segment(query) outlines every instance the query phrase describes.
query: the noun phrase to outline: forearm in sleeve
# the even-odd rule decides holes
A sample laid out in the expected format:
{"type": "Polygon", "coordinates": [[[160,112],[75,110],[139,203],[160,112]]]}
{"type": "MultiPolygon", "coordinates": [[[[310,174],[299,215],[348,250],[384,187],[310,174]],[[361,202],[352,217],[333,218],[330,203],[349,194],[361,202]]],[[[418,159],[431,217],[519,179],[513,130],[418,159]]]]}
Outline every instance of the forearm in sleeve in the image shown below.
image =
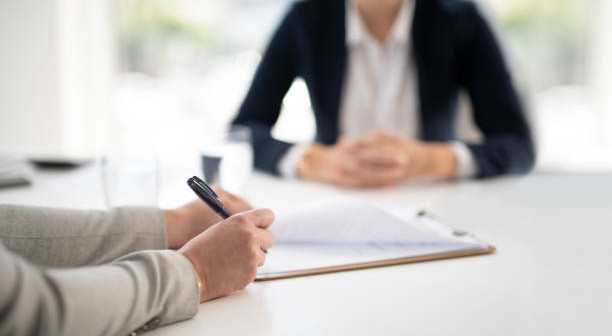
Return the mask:
{"type": "Polygon", "coordinates": [[[281,174],[277,169],[278,162],[290,148],[292,144],[273,138],[270,131],[277,121],[280,114],[283,99],[299,72],[298,67],[300,56],[297,45],[296,22],[298,22],[298,12],[296,8],[300,4],[294,4],[280,24],[272,38],[254,76],[251,86],[242,104],[238,114],[232,124],[248,126],[251,130],[254,152],[254,166],[258,169],[273,174],[281,174]]]}
{"type": "Polygon", "coordinates": [[[500,49],[491,29],[477,10],[475,6],[471,5],[468,12],[462,21],[463,28],[455,30],[471,32],[465,38],[465,46],[459,57],[463,70],[459,76],[467,89],[473,106],[474,120],[484,136],[484,141],[480,143],[467,144],[478,167],[477,177],[482,178],[503,174],[520,174],[528,172],[533,166],[535,161],[535,152],[530,129],[524,110],[514,86],[500,49]]]}
{"type": "Polygon", "coordinates": [[[0,240],[10,250],[24,257],[35,264],[54,267],[73,267],[106,263],[130,252],[148,249],[163,249],[167,248],[165,225],[163,214],[159,209],[132,207],[118,208],[108,211],[86,211],[22,206],[0,205],[0,240]]]}
{"type": "Polygon", "coordinates": [[[0,271],[2,278],[0,285],[0,335],[127,335],[138,329],[145,330],[193,317],[198,310],[199,294],[196,274],[190,262],[177,252],[167,250],[157,251],[144,251],[133,253],[106,265],[71,269],[46,269],[36,267],[22,258],[7,251],[0,245],[0,271]]]}

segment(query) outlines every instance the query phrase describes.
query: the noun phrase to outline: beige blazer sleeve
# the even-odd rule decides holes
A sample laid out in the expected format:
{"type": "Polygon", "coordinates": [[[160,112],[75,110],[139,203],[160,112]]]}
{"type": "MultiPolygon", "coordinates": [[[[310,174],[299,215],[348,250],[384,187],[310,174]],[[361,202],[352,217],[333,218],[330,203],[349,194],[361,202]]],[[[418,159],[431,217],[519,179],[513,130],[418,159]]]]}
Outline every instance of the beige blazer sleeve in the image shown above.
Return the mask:
{"type": "Polygon", "coordinates": [[[164,223],[160,212],[149,209],[121,209],[108,212],[88,212],[0,206],[0,237],[10,250],[0,243],[0,335],[126,335],[138,329],[141,331],[192,317],[198,310],[199,293],[196,274],[190,262],[177,252],[166,250],[141,250],[145,248],[164,247],[163,229],[164,223]],[[103,263],[122,253],[130,253],[104,265],[73,268],[51,268],[40,265],[69,266],[103,263]],[[99,248],[106,249],[102,252],[91,252],[99,248]]]}
{"type": "Polygon", "coordinates": [[[131,252],[147,249],[167,249],[165,226],[162,212],[157,208],[134,207],[117,208],[109,211],[88,211],[22,206],[0,205],[0,239],[9,250],[36,264],[57,267],[73,267],[106,263],[131,252]]]}

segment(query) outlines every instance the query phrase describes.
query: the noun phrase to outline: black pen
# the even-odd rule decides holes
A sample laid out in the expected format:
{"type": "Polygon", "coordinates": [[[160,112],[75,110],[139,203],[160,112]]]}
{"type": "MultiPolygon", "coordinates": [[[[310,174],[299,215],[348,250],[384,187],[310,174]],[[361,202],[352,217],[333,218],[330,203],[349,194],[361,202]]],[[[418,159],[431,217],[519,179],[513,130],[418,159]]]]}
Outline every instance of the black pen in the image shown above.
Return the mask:
{"type": "Polygon", "coordinates": [[[232,215],[230,211],[226,209],[222,202],[218,198],[218,196],[211,187],[210,187],[202,180],[195,175],[187,180],[187,184],[196,194],[199,198],[203,200],[210,208],[218,214],[224,219],[226,219],[232,215]]]}
{"type": "MultiPolygon", "coordinates": [[[[187,180],[188,185],[198,196],[201,199],[212,209],[224,219],[228,218],[233,214],[228,210],[227,210],[223,204],[218,198],[218,196],[210,186],[209,186],[202,180],[195,175],[187,180]]],[[[267,250],[263,250],[264,253],[267,253],[267,250]]]]}
{"type": "MultiPolygon", "coordinates": [[[[209,186],[202,180],[195,175],[187,180],[188,185],[198,196],[201,199],[212,209],[224,219],[228,218],[233,214],[228,210],[227,210],[223,204],[218,198],[218,196],[210,186],[209,186]]],[[[262,251],[267,254],[267,249],[262,251]]]]}

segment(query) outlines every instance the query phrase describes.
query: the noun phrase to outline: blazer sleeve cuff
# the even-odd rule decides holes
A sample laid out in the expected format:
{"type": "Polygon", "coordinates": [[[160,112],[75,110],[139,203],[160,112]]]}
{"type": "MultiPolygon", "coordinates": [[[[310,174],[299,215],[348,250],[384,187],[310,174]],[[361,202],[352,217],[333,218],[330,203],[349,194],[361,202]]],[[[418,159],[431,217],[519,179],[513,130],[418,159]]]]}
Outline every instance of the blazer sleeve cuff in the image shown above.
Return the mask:
{"type": "Polygon", "coordinates": [[[173,273],[167,275],[168,280],[167,287],[170,292],[167,299],[163,312],[159,315],[160,325],[164,325],[192,318],[197,313],[199,306],[200,291],[196,272],[191,262],[181,254],[170,250],[158,251],[165,256],[168,260],[169,267],[166,269],[166,273],[173,273]]]}
{"type": "Polygon", "coordinates": [[[145,312],[144,316],[148,315],[153,317],[146,319],[144,324],[139,327],[139,331],[146,331],[161,326],[192,318],[198,311],[200,294],[196,272],[190,261],[180,253],[170,250],[162,250],[160,251],[148,251],[136,252],[116,260],[113,264],[128,270],[134,280],[137,299],[131,304],[137,306],[142,303],[141,312],[145,312]]]}
{"type": "Polygon", "coordinates": [[[311,144],[301,144],[299,145],[293,145],[281,158],[278,163],[277,170],[283,178],[287,178],[294,179],[298,178],[297,171],[297,167],[301,158],[306,150],[311,144]]]}
{"type": "Polygon", "coordinates": [[[199,307],[199,290],[195,271],[191,263],[178,252],[168,250],[135,252],[108,264],[92,267],[70,268],[57,268],[37,267],[19,256],[7,251],[0,243],[0,273],[3,277],[0,283],[0,302],[11,308],[0,319],[3,330],[13,330],[15,334],[35,334],[70,335],[93,334],[126,335],[136,331],[149,331],[159,326],[194,317],[199,307]]]}
{"type": "Polygon", "coordinates": [[[459,178],[470,178],[474,177],[478,175],[478,166],[475,159],[473,154],[469,149],[467,145],[461,142],[455,141],[450,144],[451,148],[455,155],[457,162],[457,172],[456,176],[459,178]]]}

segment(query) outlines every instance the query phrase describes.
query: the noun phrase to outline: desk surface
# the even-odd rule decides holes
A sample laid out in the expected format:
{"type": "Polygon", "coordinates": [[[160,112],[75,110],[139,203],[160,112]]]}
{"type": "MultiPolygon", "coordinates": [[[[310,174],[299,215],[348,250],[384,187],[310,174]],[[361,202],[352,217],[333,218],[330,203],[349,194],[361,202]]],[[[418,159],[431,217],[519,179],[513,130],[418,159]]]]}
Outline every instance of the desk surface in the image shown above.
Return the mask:
{"type": "MultiPolygon", "coordinates": [[[[408,335],[610,335],[612,311],[612,212],[612,174],[535,175],[480,181],[410,183],[394,189],[371,191],[350,191],[298,181],[282,181],[272,177],[256,174],[246,187],[245,195],[253,204],[277,209],[335,194],[350,194],[383,207],[425,207],[435,212],[452,224],[477,234],[499,247],[495,255],[416,264],[251,284],[244,291],[203,304],[194,319],[159,329],[148,335],[408,335]]],[[[17,203],[88,208],[103,207],[100,187],[96,182],[95,169],[90,167],[67,173],[41,173],[34,187],[0,190],[0,203],[17,203]]],[[[192,196],[162,189],[162,198],[169,204],[192,196]]]]}

